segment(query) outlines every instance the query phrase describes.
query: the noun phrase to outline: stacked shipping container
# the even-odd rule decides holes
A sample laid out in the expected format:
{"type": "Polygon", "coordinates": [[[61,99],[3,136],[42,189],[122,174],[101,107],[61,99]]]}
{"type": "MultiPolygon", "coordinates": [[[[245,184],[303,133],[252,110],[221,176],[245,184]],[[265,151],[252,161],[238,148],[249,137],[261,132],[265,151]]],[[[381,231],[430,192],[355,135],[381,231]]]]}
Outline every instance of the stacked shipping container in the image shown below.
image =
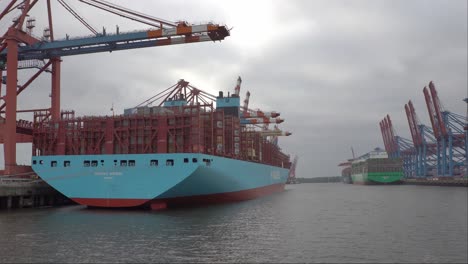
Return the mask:
{"type": "Polygon", "coordinates": [[[289,168],[290,164],[288,156],[281,152],[280,148],[268,140],[258,132],[240,125],[240,118],[222,109],[213,109],[212,105],[181,105],[173,107],[143,107],[131,113],[127,111],[125,115],[90,117],[80,117],[76,118],[68,112],[57,122],[48,121],[35,123],[33,131],[33,155],[73,155],[96,154],[132,154],[155,153],[202,153],[262,163],[280,167],[289,168]]]}

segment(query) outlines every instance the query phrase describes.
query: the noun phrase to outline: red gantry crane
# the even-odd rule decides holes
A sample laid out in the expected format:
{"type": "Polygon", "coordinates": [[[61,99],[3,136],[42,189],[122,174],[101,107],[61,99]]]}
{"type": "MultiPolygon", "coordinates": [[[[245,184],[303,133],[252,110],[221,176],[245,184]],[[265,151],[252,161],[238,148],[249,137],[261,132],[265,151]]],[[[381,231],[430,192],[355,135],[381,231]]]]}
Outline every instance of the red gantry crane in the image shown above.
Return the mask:
{"type": "Polygon", "coordinates": [[[7,15],[15,11],[20,11],[20,15],[14,19],[6,32],[0,39],[0,79],[6,82],[6,95],[1,95],[2,89],[0,81],[0,98],[4,100],[0,104],[0,113],[4,113],[4,117],[0,117],[0,143],[4,143],[5,165],[4,175],[10,175],[20,172],[21,168],[16,163],[16,142],[32,142],[32,123],[25,121],[17,121],[17,112],[41,112],[44,117],[56,121],[61,118],[60,99],[60,82],[62,57],[69,56],[150,47],[211,41],[220,41],[229,35],[229,29],[222,25],[210,23],[193,25],[184,21],[172,22],[160,19],[102,0],[78,0],[80,2],[99,9],[152,27],[153,29],[123,33],[118,30],[113,34],[97,31],[64,0],[57,0],[60,4],[87,28],[91,31],[93,35],[84,37],[68,36],[64,39],[57,39],[54,33],[53,15],[50,0],[40,2],[46,5],[48,25],[41,39],[31,34],[35,21],[29,15],[32,9],[38,4],[39,0],[11,0],[0,13],[0,22],[5,22],[7,15]],[[44,71],[51,71],[51,104],[50,108],[41,109],[17,110],[17,97],[23,91],[44,71]],[[40,69],[22,85],[18,85],[18,69],[38,67],[40,69]]]}

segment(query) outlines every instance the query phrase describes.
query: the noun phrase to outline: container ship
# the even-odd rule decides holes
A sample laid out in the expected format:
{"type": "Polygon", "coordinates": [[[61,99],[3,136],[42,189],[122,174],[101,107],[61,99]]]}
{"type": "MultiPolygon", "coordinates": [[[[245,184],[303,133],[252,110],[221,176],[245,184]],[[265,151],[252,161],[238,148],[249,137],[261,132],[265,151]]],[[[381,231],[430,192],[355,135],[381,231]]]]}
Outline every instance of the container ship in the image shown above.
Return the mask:
{"type": "Polygon", "coordinates": [[[362,184],[366,185],[379,184],[398,184],[402,183],[403,174],[402,163],[402,159],[398,158],[389,158],[386,152],[379,148],[375,148],[374,150],[362,156],[355,159],[351,162],[351,180],[353,184],[362,184]]]}
{"type": "Polygon", "coordinates": [[[33,148],[32,167],[36,174],[54,188],[77,203],[91,207],[139,207],[157,210],[177,206],[185,206],[246,200],[284,190],[291,164],[289,155],[284,154],[278,145],[278,136],[290,136],[291,132],[284,132],[275,125],[275,130],[264,129],[270,124],[283,122],[278,112],[266,112],[248,109],[249,91],[241,108],[239,93],[241,81],[239,76],[234,92],[225,96],[220,91],[218,96],[214,96],[195,87],[183,80],[152,97],[136,107],[125,109],[122,115],[75,117],[74,111],[62,111],[60,121],[41,120],[41,114],[36,112],[33,133],[33,148]]]}

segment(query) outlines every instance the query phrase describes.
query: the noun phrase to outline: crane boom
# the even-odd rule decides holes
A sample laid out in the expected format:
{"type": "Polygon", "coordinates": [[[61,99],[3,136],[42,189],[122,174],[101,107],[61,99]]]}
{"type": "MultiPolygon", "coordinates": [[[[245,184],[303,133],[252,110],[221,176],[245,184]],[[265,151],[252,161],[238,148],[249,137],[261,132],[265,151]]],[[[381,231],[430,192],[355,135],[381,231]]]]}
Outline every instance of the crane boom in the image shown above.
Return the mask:
{"type": "Polygon", "coordinates": [[[269,117],[274,118],[280,116],[280,113],[279,113],[275,111],[268,112],[264,112],[260,110],[249,110],[245,112],[241,112],[241,116],[242,118],[259,117],[269,117]]]}
{"type": "Polygon", "coordinates": [[[395,138],[395,134],[394,132],[392,123],[389,115],[387,115],[387,119],[388,131],[390,137],[391,143],[392,152],[395,153],[397,152],[398,148],[397,143],[395,138]]]}
{"type": "Polygon", "coordinates": [[[440,131],[442,136],[445,137],[449,136],[448,135],[448,134],[445,123],[442,117],[441,110],[441,106],[439,98],[436,90],[434,85],[432,81],[429,84],[430,91],[431,93],[432,99],[434,106],[435,113],[437,117],[438,122],[440,131]]]}
{"type": "Polygon", "coordinates": [[[386,151],[390,156],[391,150],[390,144],[389,142],[386,127],[385,117],[380,123],[382,135],[386,151]]]}
{"type": "Polygon", "coordinates": [[[414,146],[418,146],[418,141],[416,137],[415,126],[414,122],[413,121],[412,117],[408,104],[405,104],[405,110],[407,117],[408,122],[414,146]]]}
{"type": "Polygon", "coordinates": [[[241,86],[242,80],[240,76],[238,76],[237,83],[236,83],[234,95],[240,96],[239,95],[241,86]]]}
{"type": "MultiPolygon", "coordinates": [[[[36,59],[41,60],[56,57],[95,53],[101,52],[158,46],[199,42],[222,40],[229,35],[228,29],[224,26],[210,24],[185,26],[179,26],[175,28],[144,31],[111,35],[100,34],[99,36],[60,40],[51,42],[37,41],[31,45],[18,47],[18,60],[31,60],[36,59]]],[[[0,60],[6,60],[6,55],[9,49],[7,48],[0,53],[0,60]]]]}
{"type": "Polygon", "coordinates": [[[434,110],[432,101],[429,93],[427,87],[424,87],[423,91],[425,98],[426,103],[430,119],[434,134],[437,140],[438,138],[439,140],[440,135],[437,117],[434,110]]]}
{"type": "Polygon", "coordinates": [[[416,114],[415,109],[413,105],[411,99],[408,104],[412,120],[412,121],[414,125],[414,129],[417,142],[417,143],[419,146],[423,143],[421,131],[419,127],[419,122],[416,114]]]}
{"type": "Polygon", "coordinates": [[[383,122],[382,120],[379,124],[381,130],[382,138],[384,143],[385,149],[388,152],[386,153],[390,153],[390,149],[387,141],[386,133],[383,122]]]}
{"type": "Polygon", "coordinates": [[[292,133],[287,131],[275,130],[270,130],[268,131],[261,131],[257,132],[262,136],[264,137],[271,136],[288,136],[292,135],[292,133]]]}
{"type": "Polygon", "coordinates": [[[243,124],[267,124],[274,123],[278,124],[284,122],[284,119],[278,118],[248,118],[244,119],[241,119],[240,123],[243,124]]]}
{"type": "Polygon", "coordinates": [[[246,93],[246,96],[243,103],[244,103],[242,110],[243,110],[243,113],[246,113],[248,109],[248,106],[250,97],[250,93],[248,90],[246,93]]]}

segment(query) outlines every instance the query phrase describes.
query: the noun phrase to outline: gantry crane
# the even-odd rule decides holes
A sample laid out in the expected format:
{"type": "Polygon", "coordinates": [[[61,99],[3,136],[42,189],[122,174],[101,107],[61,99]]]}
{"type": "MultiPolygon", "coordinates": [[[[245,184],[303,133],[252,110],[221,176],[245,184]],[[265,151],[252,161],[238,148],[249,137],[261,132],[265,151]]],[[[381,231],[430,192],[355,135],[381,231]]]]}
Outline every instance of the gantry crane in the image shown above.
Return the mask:
{"type": "Polygon", "coordinates": [[[247,91],[246,96],[242,110],[240,114],[241,120],[241,125],[246,129],[246,125],[255,125],[255,126],[263,124],[262,128],[260,132],[261,135],[267,137],[288,136],[292,133],[281,131],[276,125],[274,130],[269,130],[269,124],[279,124],[285,121],[284,119],[277,117],[281,114],[275,111],[267,112],[258,109],[256,110],[249,109],[248,107],[250,96],[250,92],[247,91]]]}
{"type": "MultiPolygon", "coordinates": [[[[94,36],[82,37],[67,37],[63,39],[56,39],[54,33],[52,9],[50,0],[40,1],[47,5],[48,28],[45,29],[42,38],[37,38],[31,34],[33,26],[32,20],[27,19],[31,10],[38,4],[39,0],[11,0],[0,14],[0,21],[14,10],[20,10],[20,15],[14,21],[0,40],[0,80],[5,79],[2,72],[6,71],[6,95],[2,98],[0,81],[0,96],[4,102],[0,106],[0,111],[4,109],[5,116],[0,118],[0,142],[4,143],[5,163],[5,169],[4,174],[14,174],[18,168],[16,162],[16,142],[30,142],[31,138],[32,124],[27,122],[17,122],[17,96],[23,91],[42,73],[46,71],[51,71],[51,108],[41,109],[47,111],[47,117],[55,121],[60,119],[60,82],[62,57],[112,51],[149,47],[211,41],[220,41],[231,34],[226,26],[211,23],[192,25],[184,21],[174,23],[160,19],[125,8],[103,0],[79,0],[80,2],[107,12],[151,26],[153,29],[124,33],[117,30],[115,34],[109,34],[104,30],[100,34],[63,0],[57,0],[61,5],[92,32],[94,36]],[[18,70],[24,67],[18,63],[29,65],[40,65],[39,70],[26,82],[22,85],[18,85],[18,70]]],[[[24,112],[33,112],[40,109],[21,111],[24,112]]]]}
{"type": "Polygon", "coordinates": [[[429,85],[430,95],[427,87],[424,87],[423,92],[425,97],[429,115],[436,139],[437,171],[437,176],[450,176],[461,175],[468,176],[468,171],[467,159],[468,153],[468,144],[467,133],[463,130],[466,123],[466,117],[451,112],[443,109],[434,84],[431,80],[429,85]]]}
{"type": "Polygon", "coordinates": [[[419,123],[419,118],[417,117],[415,109],[411,100],[405,106],[405,110],[407,117],[415,151],[416,158],[415,163],[415,176],[420,177],[425,177],[433,174],[432,170],[434,169],[437,161],[436,154],[436,140],[432,129],[423,124],[419,123]]]}
{"type": "MultiPolygon", "coordinates": [[[[412,138],[412,142],[409,140],[399,136],[395,133],[389,116],[387,115],[380,123],[381,130],[385,148],[390,157],[399,157],[403,159],[403,169],[405,177],[464,177],[468,176],[468,130],[464,128],[468,122],[468,118],[443,109],[433,82],[431,81],[428,86],[430,88],[424,87],[423,92],[432,128],[419,123],[412,101],[405,105],[405,109],[412,138]]],[[[468,98],[464,100],[468,103],[468,98]]]]}
{"type": "Polygon", "coordinates": [[[400,136],[398,136],[393,127],[393,125],[389,115],[387,115],[380,123],[381,130],[384,143],[385,147],[387,153],[390,158],[401,158],[403,162],[403,170],[405,177],[409,178],[414,176],[415,158],[416,153],[415,152],[412,142],[409,140],[400,136]]]}

